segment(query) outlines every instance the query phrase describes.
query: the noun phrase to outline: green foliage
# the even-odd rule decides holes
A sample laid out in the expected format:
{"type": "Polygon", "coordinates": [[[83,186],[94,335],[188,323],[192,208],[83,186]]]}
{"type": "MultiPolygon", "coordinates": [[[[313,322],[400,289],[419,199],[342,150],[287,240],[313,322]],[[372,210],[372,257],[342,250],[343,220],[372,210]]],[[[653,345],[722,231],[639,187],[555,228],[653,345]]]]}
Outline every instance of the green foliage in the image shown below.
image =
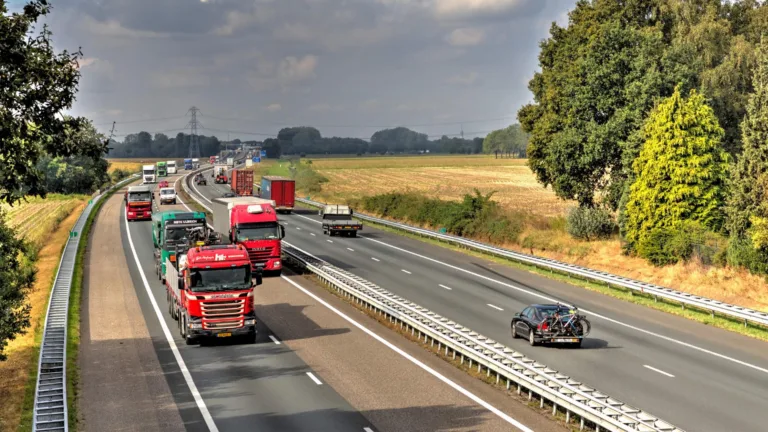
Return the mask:
{"type": "Polygon", "coordinates": [[[78,133],[86,124],[83,118],[62,117],[58,114],[72,107],[80,75],[76,64],[82,53],[55,52],[50,38],[51,34],[45,25],[37,35],[33,31],[33,25],[51,10],[47,1],[35,0],[29,2],[20,13],[8,14],[5,2],[0,2],[0,162],[0,201],[12,204],[26,195],[46,195],[45,180],[36,166],[39,159],[46,153],[55,157],[82,155],[97,160],[102,157],[105,150],[105,143],[79,140],[78,133]]]}
{"type": "Polygon", "coordinates": [[[768,214],[768,209],[762,208],[768,199],[764,178],[768,173],[768,42],[764,42],[759,45],[757,66],[754,71],[753,82],[754,92],[749,99],[746,116],[741,124],[743,151],[731,173],[729,197],[727,208],[727,228],[731,235],[740,237],[745,236],[752,226],[751,220],[755,218],[764,219],[768,214]]]}
{"type": "Polygon", "coordinates": [[[32,306],[26,303],[25,299],[35,280],[35,268],[25,254],[25,245],[23,241],[16,238],[13,231],[5,224],[5,217],[0,209],[0,282],[0,333],[0,360],[6,360],[4,350],[9,340],[13,340],[17,334],[21,333],[30,326],[29,315],[32,306]]]}
{"type": "Polygon", "coordinates": [[[310,193],[319,193],[322,189],[322,184],[327,183],[329,180],[314,170],[311,165],[311,161],[304,162],[304,163],[291,160],[288,168],[290,175],[296,182],[296,188],[299,190],[310,193]]]}
{"type": "Polygon", "coordinates": [[[644,129],[646,139],[639,156],[634,162],[635,182],[631,185],[626,210],[624,231],[630,248],[656,263],[664,264],[676,258],[686,258],[686,254],[675,248],[670,249],[665,246],[669,236],[682,229],[690,221],[696,221],[709,230],[719,231],[723,222],[722,205],[724,201],[726,173],[728,166],[728,158],[720,142],[723,133],[711,108],[707,106],[702,95],[692,90],[688,99],[684,100],[677,88],[673,95],[663,101],[651,112],[644,129]]]}
{"type": "Polygon", "coordinates": [[[637,253],[647,259],[653,264],[659,266],[674,264],[681,260],[687,261],[695,257],[705,264],[709,265],[713,264],[724,265],[726,260],[727,242],[723,237],[709,231],[698,222],[686,221],[676,228],[662,227],[652,229],[637,246],[637,253]]]}
{"type": "Polygon", "coordinates": [[[552,186],[558,196],[592,206],[598,194],[613,210],[617,208],[626,184],[633,181],[631,167],[641,148],[643,123],[655,100],[671,95],[676,85],[682,82],[682,91],[700,87],[709,97],[716,116],[725,130],[723,146],[734,155],[740,147],[738,123],[744,114],[746,95],[751,89],[750,76],[754,58],[755,35],[766,28],[765,8],[757,1],[728,2],[705,0],[689,2],[659,0],[619,2],[610,0],[578,1],[570,15],[567,27],[552,26],[549,39],[542,43],[539,61],[541,69],[529,83],[535,101],[519,110],[518,118],[524,130],[531,134],[528,152],[529,164],[541,183],[552,186]]]}
{"type": "Polygon", "coordinates": [[[763,247],[756,249],[753,244],[752,239],[744,236],[731,236],[728,241],[727,256],[727,261],[731,266],[742,267],[747,269],[754,274],[764,274],[768,273],[768,248],[763,247]]]}
{"type": "Polygon", "coordinates": [[[451,234],[471,237],[494,242],[517,242],[524,228],[524,217],[508,217],[495,202],[491,200],[492,194],[483,195],[477,189],[474,194],[466,194],[461,201],[444,201],[437,199],[432,199],[416,193],[387,193],[363,198],[360,203],[365,211],[377,213],[385,217],[438,228],[444,228],[451,234]]]}
{"type": "MultiPolygon", "coordinates": [[[[158,133],[153,136],[147,132],[143,131],[136,134],[130,134],[125,137],[122,143],[113,141],[110,146],[109,157],[116,158],[186,158],[189,153],[191,135],[179,132],[175,138],[170,138],[164,134],[158,133]]],[[[217,137],[199,135],[197,138],[199,142],[202,158],[218,154],[221,150],[221,143],[217,137]]]]}
{"type": "Polygon", "coordinates": [[[506,128],[493,131],[484,138],[483,143],[483,152],[488,153],[493,153],[498,157],[499,153],[509,155],[514,155],[519,158],[525,157],[528,144],[529,136],[524,132],[519,124],[514,124],[506,128]]]}
{"type": "Polygon", "coordinates": [[[585,207],[580,206],[572,209],[569,213],[567,219],[567,230],[570,235],[577,239],[589,241],[608,238],[615,232],[617,227],[610,213],[603,208],[585,207]]]}

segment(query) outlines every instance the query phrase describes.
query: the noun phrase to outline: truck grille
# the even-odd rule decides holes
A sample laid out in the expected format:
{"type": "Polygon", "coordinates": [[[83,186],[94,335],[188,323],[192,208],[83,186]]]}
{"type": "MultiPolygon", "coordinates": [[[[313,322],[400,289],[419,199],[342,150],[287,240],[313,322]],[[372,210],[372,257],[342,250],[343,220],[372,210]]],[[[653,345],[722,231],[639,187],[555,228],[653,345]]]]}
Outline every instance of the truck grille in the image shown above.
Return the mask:
{"type": "Polygon", "coordinates": [[[234,320],[222,321],[210,322],[203,319],[203,325],[204,329],[209,330],[219,330],[234,329],[243,327],[244,323],[242,319],[234,320]]]}
{"type": "Polygon", "coordinates": [[[245,299],[236,299],[238,300],[220,301],[215,302],[211,301],[205,301],[201,303],[202,318],[216,319],[239,318],[244,314],[245,299]]]}
{"type": "Polygon", "coordinates": [[[273,251],[273,247],[268,247],[263,250],[248,250],[249,258],[251,262],[255,264],[257,263],[261,264],[267,262],[272,255],[273,251]]]}

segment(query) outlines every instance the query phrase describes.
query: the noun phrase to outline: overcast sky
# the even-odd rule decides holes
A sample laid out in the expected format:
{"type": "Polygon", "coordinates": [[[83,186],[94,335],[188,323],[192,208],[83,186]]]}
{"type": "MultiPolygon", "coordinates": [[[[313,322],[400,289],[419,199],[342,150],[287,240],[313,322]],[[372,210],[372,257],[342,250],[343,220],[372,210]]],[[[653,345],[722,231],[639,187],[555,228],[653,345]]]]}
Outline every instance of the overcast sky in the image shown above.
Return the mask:
{"type": "MultiPolygon", "coordinates": [[[[462,126],[467,136],[477,131],[481,135],[514,122],[518,108],[532,99],[526,85],[537,67],[538,43],[547,36],[552,21],[565,24],[574,0],[51,0],[54,10],[48,19],[57,49],[83,50],[81,87],[73,112],[91,118],[104,131],[115,119],[119,136],[141,130],[174,135],[188,123],[185,114],[193,104],[201,110],[202,133],[223,138],[264,139],[286,125],[316,125],[324,136],[351,136],[367,138],[379,128],[404,125],[431,135],[458,134],[462,126]]],[[[24,2],[11,0],[11,9],[24,2]]]]}

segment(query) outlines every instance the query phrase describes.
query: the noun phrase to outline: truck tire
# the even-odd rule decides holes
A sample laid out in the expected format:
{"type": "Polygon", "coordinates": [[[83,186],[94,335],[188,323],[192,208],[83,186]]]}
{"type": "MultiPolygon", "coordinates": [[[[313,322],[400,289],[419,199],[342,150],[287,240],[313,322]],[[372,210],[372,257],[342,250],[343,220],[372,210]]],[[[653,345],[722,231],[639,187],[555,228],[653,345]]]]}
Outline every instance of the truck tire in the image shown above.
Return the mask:
{"type": "Polygon", "coordinates": [[[357,231],[351,231],[350,233],[350,237],[357,237],[357,231]]]}
{"type": "Polygon", "coordinates": [[[257,338],[258,334],[255,329],[250,333],[244,337],[245,341],[245,343],[250,344],[254,344],[257,342],[257,338]]]}

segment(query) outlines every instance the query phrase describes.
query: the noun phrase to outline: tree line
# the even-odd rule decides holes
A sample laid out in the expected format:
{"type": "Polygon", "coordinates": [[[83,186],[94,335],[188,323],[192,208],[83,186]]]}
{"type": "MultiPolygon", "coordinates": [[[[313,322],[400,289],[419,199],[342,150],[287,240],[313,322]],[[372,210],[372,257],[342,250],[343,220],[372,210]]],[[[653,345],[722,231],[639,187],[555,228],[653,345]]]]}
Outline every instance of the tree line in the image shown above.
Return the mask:
{"type": "MultiPolygon", "coordinates": [[[[162,133],[157,133],[153,136],[148,132],[142,131],[138,133],[126,135],[122,142],[111,142],[108,156],[112,158],[188,158],[191,135],[179,132],[173,139],[162,133]]],[[[221,144],[218,137],[198,135],[197,137],[200,147],[201,156],[206,157],[218,154],[221,148],[221,144]]]]}
{"type": "Polygon", "coordinates": [[[550,185],[560,198],[578,200],[580,208],[575,214],[580,222],[612,212],[627,253],[640,255],[659,265],[687,259],[705,247],[712,262],[743,266],[760,273],[768,271],[768,178],[768,48],[762,40],[768,28],[768,7],[755,0],[732,2],[716,0],[652,0],[624,2],[609,0],[580,0],[570,13],[567,27],[552,25],[549,38],[541,43],[540,69],[528,83],[535,100],[517,112],[523,130],[530,135],[528,153],[530,166],[541,184],[550,185]]]}

